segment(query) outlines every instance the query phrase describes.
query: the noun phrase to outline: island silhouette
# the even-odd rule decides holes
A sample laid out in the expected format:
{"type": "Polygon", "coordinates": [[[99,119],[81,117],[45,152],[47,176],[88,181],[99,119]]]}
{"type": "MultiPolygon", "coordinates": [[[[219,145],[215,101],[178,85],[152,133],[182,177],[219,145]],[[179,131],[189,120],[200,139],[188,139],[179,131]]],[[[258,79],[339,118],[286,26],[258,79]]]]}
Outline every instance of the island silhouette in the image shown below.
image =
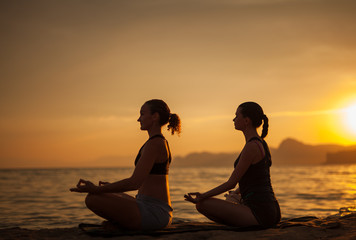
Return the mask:
{"type": "MultiPolygon", "coordinates": [[[[305,144],[300,141],[291,138],[287,138],[281,142],[281,144],[276,148],[270,148],[273,164],[278,165],[309,165],[332,164],[356,164],[356,145],[349,146],[345,146],[334,144],[327,144],[313,145],[305,144]]],[[[192,167],[208,166],[213,167],[228,167],[232,166],[239,153],[223,153],[201,152],[194,152],[196,153],[191,153],[185,156],[176,156],[171,166],[183,167],[187,166],[192,167]]]]}
{"type": "MultiPolygon", "coordinates": [[[[283,140],[278,147],[270,147],[273,165],[314,165],[337,164],[356,164],[356,145],[346,146],[335,144],[321,144],[315,145],[307,144],[292,138],[288,138],[283,140]]],[[[232,167],[234,162],[238,156],[240,152],[223,152],[217,153],[205,151],[201,152],[193,152],[186,155],[176,155],[173,153],[172,167],[232,167]]],[[[121,167],[132,167],[132,156],[123,156],[111,155],[85,161],[85,165],[91,167],[114,167],[119,165],[121,167]]]]}

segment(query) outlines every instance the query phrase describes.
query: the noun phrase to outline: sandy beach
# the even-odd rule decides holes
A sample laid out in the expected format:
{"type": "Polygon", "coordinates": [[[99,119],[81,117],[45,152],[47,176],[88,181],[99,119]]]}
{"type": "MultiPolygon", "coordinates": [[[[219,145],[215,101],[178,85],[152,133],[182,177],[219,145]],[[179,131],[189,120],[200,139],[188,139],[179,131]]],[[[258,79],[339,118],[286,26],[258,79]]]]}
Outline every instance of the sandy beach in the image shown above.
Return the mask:
{"type": "MultiPolygon", "coordinates": [[[[170,228],[157,232],[128,232],[128,235],[119,231],[113,232],[110,239],[125,239],[129,240],[134,239],[168,239],[172,240],[177,239],[222,239],[226,240],[233,239],[286,239],[290,240],[299,239],[356,239],[356,213],[352,213],[341,217],[336,215],[321,219],[305,217],[300,219],[283,221],[278,227],[262,230],[238,230],[207,222],[198,222],[174,223],[170,228]]],[[[0,239],[64,239],[78,239],[82,240],[95,239],[107,239],[110,234],[105,237],[104,235],[100,236],[100,231],[98,236],[92,236],[78,227],[71,228],[43,229],[37,230],[33,230],[18,228],[14,228],[0,229],[0,239]]]]}

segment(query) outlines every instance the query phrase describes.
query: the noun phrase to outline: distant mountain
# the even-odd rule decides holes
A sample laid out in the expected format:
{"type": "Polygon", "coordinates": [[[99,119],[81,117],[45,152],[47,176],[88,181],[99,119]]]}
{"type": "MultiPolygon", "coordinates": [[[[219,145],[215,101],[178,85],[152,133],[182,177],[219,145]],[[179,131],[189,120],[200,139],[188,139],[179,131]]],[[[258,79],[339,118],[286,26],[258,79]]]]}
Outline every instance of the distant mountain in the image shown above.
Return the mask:
{"type": "MultiPolygon", "coordinates": [[[[294,139],[288,138],[281,142],[278,148],[270,148],[273,164],[278,165],[308,165],[331,164],[356,163],[356,145],[346,147],[344,146],[334,144],[308,145],[294,139]]],[[[176,156],[172,164],[178,167],[188,166],[193,167],[205,166],[216,167],[231,167],[238,155],[238,153],[218,153],[203,152],[199,153],[192,153],[185,156],[176,156]]]]}
{"type": "MultiPolygon", "coordinates": [[[[334,144],[316,145],[308,145],[298,141],[294,139],[289,138],[282,141],[282,142],[277,149],[271,150],[273,161],[273,163],[282,165],[287,164],[287,165],[294,164],[312,165],[325,163],[327,154],[330,153],[346,150],[347,147],[342,146],[334,144]]],[[[356,149],[356,146],[353,147],[356,149]]]]}
{"type": "Polygon", "coordinates": [[[326,164],[355,164],[356,162],[356,150],[350,150],[348,151],[341,151],[333,153],[328,153],[326,159],[326,164]]]}

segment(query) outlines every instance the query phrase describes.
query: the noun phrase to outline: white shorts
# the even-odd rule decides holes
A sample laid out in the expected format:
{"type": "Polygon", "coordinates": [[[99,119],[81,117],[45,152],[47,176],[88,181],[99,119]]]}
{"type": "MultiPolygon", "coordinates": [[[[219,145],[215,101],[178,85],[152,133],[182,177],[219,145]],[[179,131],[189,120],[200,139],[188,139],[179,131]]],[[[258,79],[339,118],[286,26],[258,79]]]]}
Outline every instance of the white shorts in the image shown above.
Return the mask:
{"type": "Polygon", "coordinates": [[[138,205],[140,211],[141,217],[141,228],[144,230],[154,230],[161,229],[171,224],[172,220],[172,213],[173,209],[164,201],[140,194],[136,194],[136,201],[138,205]]]}

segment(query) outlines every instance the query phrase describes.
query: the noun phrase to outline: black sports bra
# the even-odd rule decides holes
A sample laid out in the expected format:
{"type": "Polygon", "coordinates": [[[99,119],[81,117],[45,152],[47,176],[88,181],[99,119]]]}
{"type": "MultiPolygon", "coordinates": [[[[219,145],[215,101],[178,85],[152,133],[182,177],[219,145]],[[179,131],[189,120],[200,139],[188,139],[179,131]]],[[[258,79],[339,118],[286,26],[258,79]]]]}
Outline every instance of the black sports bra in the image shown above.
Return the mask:
{"type": "MultiPolygon", "coordinates": [[[[154,164],[150,172],[150,174],[159,175],[167,175],[169,170],[169,165],[171,162],[171,154],[169,146],[167,141],[167,144],[169,155],[168,159],[164,162],[160,163],[154,163],[154,164]]],[[[136,166],[141,156],[141,152],[146,143],[150,140],[157,137],[164,138],[162,139],[166,140],[163,135],[157,134],[159,135],[155,135],[149,138],[146,142],[140,149],[137,156],[136,157],[135,162],[135,166],[136,166]]]]}

